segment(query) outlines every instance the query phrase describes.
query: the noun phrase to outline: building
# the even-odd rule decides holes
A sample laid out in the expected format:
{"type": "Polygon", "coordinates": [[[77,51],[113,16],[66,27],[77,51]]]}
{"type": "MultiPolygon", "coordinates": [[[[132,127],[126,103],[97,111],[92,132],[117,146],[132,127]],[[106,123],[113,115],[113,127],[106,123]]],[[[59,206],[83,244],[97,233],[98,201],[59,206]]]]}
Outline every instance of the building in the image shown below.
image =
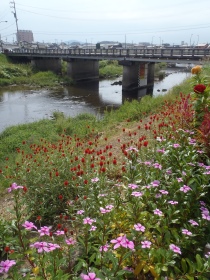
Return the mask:
{"type": "Polygon", "coordinates": [[[16,33],[17,38],[17,42],[25,42],[32,43],[34,40],[32,31],[28,30],[18,30],[17,35],[16,33]]]}

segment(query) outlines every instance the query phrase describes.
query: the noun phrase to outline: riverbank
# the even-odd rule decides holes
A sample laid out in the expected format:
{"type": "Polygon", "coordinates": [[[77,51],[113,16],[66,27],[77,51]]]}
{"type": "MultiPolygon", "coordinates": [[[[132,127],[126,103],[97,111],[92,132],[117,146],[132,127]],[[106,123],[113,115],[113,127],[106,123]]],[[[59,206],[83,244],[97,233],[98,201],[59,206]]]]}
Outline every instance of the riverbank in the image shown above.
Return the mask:
{"type": "MultiPolygon", "coordinates": [[[[28,279],[61,279],[75,280],[92,278],[113,280],[144,279],[199,279],[206,280],[210,277],[209,252],[205,246],[208,241],[209,231],[209,159],[204,146],[200,141],[193,124],[195,116],[192,106],[193,102],[190,95],[179,92],[153,98],[146,96],[139,101],[127,102],[118,110],[107,113],[101,121],[91,116],[80,115],[75,119],[68,120],[60,113],[54,114],[54,119],[46,123],[37,122],[34,127],[19,126],[17,131],[11,129],[0,135],[3,140],[10,136],[15,140],[12,152],[12,142],[7,143],[14,157],[12,166],[11,158],[6,157],[0,173],[0,183],[7,189],[8,197],[1,200],[0,212],[3,216],[0,221],[0,231],[2,238],[0,246],[0,267],[2,276],[17,280],[23,275],[28,279]],[[9,207],[14,208],[13,215],[5,215],[7,202],[9,207]],[[38,139],[37,130],[42,128],[42,138],[38,139]],[[28,131],[24,138],[20,138],[28,131]]],[[[193,90],[188,80],[188,93],[193,90]]],[[[198,89],[204,90],[204,86],[199,85],[198,89]]]]}

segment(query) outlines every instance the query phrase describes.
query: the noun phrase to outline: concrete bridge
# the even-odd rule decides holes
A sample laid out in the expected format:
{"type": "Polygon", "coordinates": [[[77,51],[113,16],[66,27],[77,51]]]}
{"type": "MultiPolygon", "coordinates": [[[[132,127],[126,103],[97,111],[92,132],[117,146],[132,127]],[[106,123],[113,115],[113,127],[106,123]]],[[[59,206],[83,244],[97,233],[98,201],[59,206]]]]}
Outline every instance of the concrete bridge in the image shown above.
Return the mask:
{"type": "Polygon", "coordinates": [[[210,49],[182,48],[142,48],[140,49],[64,49],[66,50],[57,49],[53,50],[49,49],[18,49],[11,51],[6,50],[5,54],[13,60],[24,61],[31,61],[32,65],[38,69],[43,71],[46,70],[50,70],[60,74],[61,70],[61,60],[66,61],[67,63],[67,75],[77,82],[99,79],[99,60],[118,60],[118,63],[123,66],[122,90],[127,91],[146,88],[154,86],[154,65],[158,62],[177,63],[188,64],[192,63],[201,64],[205,60],[210,60],[210,49]]]}

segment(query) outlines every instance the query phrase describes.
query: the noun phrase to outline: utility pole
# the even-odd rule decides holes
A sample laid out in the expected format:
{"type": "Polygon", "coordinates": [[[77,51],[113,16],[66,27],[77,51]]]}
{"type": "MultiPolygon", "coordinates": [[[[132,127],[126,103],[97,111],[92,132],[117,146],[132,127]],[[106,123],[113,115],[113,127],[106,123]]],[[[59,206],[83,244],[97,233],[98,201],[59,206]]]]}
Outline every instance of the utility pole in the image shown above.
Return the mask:
{"type": "Polygon", "coordinates": [[[12,4],[11,8],[15,10],[13,11],[12,12],[15,18],[16,23],[17,35],[17,37],[16,35],[17,39],[18,45],[20,41],[19,36],[18,22],[16,10],[15,3],[15,1],[14,0],[11,2],[9,3],[12,4]]]}

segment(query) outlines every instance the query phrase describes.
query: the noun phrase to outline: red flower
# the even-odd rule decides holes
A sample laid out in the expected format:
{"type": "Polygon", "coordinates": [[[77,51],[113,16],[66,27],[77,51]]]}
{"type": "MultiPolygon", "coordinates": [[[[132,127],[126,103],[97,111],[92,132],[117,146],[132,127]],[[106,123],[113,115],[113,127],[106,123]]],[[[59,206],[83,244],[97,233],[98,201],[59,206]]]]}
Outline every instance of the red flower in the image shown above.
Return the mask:
{"type": "Polygon", "coordinates": [[[197,93],[203,93],[205,91],[206,87],[206,86],[202,84],[199,84],[194,87],[194,92],[197,93]]]}
{"type": "Polygon", "coordinates": [[[67,186],[68,186],[69,182],[66,180],[65,182],[64,180],[64,185],[67,186]]]}
{"type": "Polygon", "coordinates": [[[7,245],[4,249],[4,251],[8,253],[10,251],[10,247],[8,246],[7,245]]]}

